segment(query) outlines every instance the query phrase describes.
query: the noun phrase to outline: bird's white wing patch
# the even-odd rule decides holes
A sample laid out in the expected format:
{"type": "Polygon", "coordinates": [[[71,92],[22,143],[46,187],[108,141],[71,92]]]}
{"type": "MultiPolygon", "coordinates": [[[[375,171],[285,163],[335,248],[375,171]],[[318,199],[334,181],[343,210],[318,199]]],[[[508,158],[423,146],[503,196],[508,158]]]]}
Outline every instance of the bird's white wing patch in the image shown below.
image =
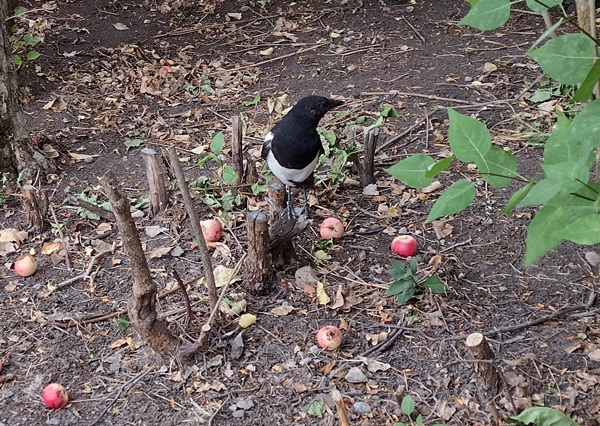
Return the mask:
{"type": "Polygon", "coordinates": [[[311,163],[302,169],[291,169],[281,166],[274,156],[272,151],[269,151],[267,158],[267,162],[274,175],[282,181],[285,185],[294,186],[303,182],[309,177],[314,170],[317,164],[319,157],[319,153],[311,163]]]}

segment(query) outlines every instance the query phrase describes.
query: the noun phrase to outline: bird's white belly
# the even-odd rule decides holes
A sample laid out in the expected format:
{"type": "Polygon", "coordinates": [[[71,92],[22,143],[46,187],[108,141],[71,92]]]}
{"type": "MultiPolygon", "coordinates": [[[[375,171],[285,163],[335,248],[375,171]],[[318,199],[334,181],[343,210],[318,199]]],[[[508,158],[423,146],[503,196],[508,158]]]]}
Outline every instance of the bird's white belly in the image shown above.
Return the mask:
{"type": "Polygon", "coordinates": [[[319,153],[311,163],[302,169],[289,169],[280,165],[271,151],[267,155],[267,162],[274,175],[282,181],[285,185],[294,186],[306,180],[314,170],[317,164],[319,157],[319,153]]]}

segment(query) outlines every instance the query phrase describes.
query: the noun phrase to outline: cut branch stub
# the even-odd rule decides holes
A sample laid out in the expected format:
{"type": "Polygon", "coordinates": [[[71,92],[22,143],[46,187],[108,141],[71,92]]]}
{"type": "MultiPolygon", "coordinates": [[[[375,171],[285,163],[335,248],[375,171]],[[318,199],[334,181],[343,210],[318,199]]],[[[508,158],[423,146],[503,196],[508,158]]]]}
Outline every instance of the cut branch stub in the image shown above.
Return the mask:
{"type": "Polygon", "coordinates": [[[270,180],[267,185],[267,196],[269,200],[269,222],[274,223],[279,216],[279,212],[286,207],[286,194],[285,185],[281,182],[274,180],[270,180]]]}
{"type": "Polygon", "coordinates": [[[270,282],[272,274],[271,261],[271,256],[269,248],[269,228],[267,216],[260,211],[252,211],[247,213],[247,227],[249,246],[243,274],[245,289],[252,294],[265,294],[270,288],[270,282]]]}
{"type": "Polygon", "coordinates": [[[232,116],[232,161],[234,170],[237,174],[237,178],[234,183],[233,183],[235,187],[239,187],[244,179],[244,162],[242,140],[242,128],[241,121],[239,116],[232,116]]]}
{"type": "Polygon", "coordinates": [[[31,185],[24,185],[22,188],[22,199],[23,207],[27,217],[28,227],[38,233],[43,231],[44,225],[44,218],[47,213],[48,206],[47,197],[47,193],[44,191],[40,192],[40,197],[38,198],[35,188],[31,185]]]}
{"type": "Polygon", "coordinates": [[[141,150],[142,157],[145,163],[149,186],[151,214],[154,216],[164,211],[168,202],[168,197],[163,177],[156,159],[156,151],[149,148],[145,148],[141,150]]]}
{"type": "Polygon", "coordinates": [[[473,359],[482,361],[474,364],[474,370],[477,375],[482,386],[478,387],[478,396],[481,403],[486,404],[494,398],[500,390],[501,381],[497,368],[493,351],[485,337],[480,333],[473,333],[468,336],[466,340],[466,346],[470,349],[473,359]]]}
{"type": "Polygon", "coordinates": [[[128,313],[132,324],[143,339],[156,351],[165,357],[173,355],[176,349],[178,342],[168,329],[165,322],[157,319],[156,306],[156,298],[157,288],[152,279],[139,237],[137,228],[130,213],[130,207],[129,200],[121,194],[118,184],[113,173],[109,171],[101,180],[106,195],[113,209],[124,250],[129,258],[133,280],[132,294],[128,303],[128,313]]]}
{"type": "Polygon", "coordinates": [[[374,175],[374,159],[379,133],[379,128],[375,127],[368,132],[364,136],[364,153],[362,169],[362,173],[361,180],[363,187],[372,184],[376,182],[374,175]]]}

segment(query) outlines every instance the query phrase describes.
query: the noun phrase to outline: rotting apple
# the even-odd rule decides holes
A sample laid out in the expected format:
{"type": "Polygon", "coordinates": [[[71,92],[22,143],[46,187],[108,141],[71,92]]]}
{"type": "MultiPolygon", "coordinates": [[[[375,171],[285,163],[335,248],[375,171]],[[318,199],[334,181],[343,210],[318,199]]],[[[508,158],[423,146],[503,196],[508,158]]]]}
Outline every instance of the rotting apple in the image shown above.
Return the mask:
{"type": "Polygon", "coordinates": [[[329,325],[323,327],[319,329],[316,335],[316,339],[320,347],[330,351],[337,349],[342,343],[342,334],[339,328],[335,326],[329,325]]]}
{"type": "Polygon", "coordinates": [[[220,240],[222,236],[222,229],[223,231],[222,225],[218,220],[214,219],[206,220],[200,222],[201,227],[203,235],[206,241],[211,242],[215,242],[220,240]]]}
{"type": "Polygon", "coordinates": [[[47,408],[56,409],[62,408],[67,405],[68,401],[68,396],[66,391],[64,387],[57,383],[52,383],[45,387],[42,393],[43,400],[47,408]]]}
{"type": "Polygon", "coordinates": [[[28,277],[32,275],[36,272],[37,268],[36,262],[33,256],[28,254],[22,256],[14,262],[14,269],[17,274],[22,277],[28,277]]]}
{"type": "Polygon", "coordinates": [[[328,217],[321,223],[320,230],[320,236],[324,239],[331,239],[333,238],[338,239],[342,237],[344,233],[344,226],[340,219],[336,217],[328,217]]]}
{"type": "Polygon", "coordinates": [[[401,235],[394,238],[391,244],[391,248],[392,252],[402,257],[407,257],[414,256],[417,252],[418,245],[417,241],[413,236],[407,235],[401,235]]]}

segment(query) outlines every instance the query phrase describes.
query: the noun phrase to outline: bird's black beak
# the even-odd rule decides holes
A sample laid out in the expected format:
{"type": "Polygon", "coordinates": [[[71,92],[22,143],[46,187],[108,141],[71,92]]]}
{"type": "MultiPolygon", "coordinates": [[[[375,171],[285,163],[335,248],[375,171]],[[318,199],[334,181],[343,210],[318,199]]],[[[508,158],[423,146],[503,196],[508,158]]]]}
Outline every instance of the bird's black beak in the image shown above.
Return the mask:
{"type": "Polygon", "coordinates": [[[314,110],[312,110],[312,114],[320,118],[324,116],[327,112],[345,103],[340,100],[332,99],[328,98],[324,98],[322,101],[317,104],[314,110]]]}

